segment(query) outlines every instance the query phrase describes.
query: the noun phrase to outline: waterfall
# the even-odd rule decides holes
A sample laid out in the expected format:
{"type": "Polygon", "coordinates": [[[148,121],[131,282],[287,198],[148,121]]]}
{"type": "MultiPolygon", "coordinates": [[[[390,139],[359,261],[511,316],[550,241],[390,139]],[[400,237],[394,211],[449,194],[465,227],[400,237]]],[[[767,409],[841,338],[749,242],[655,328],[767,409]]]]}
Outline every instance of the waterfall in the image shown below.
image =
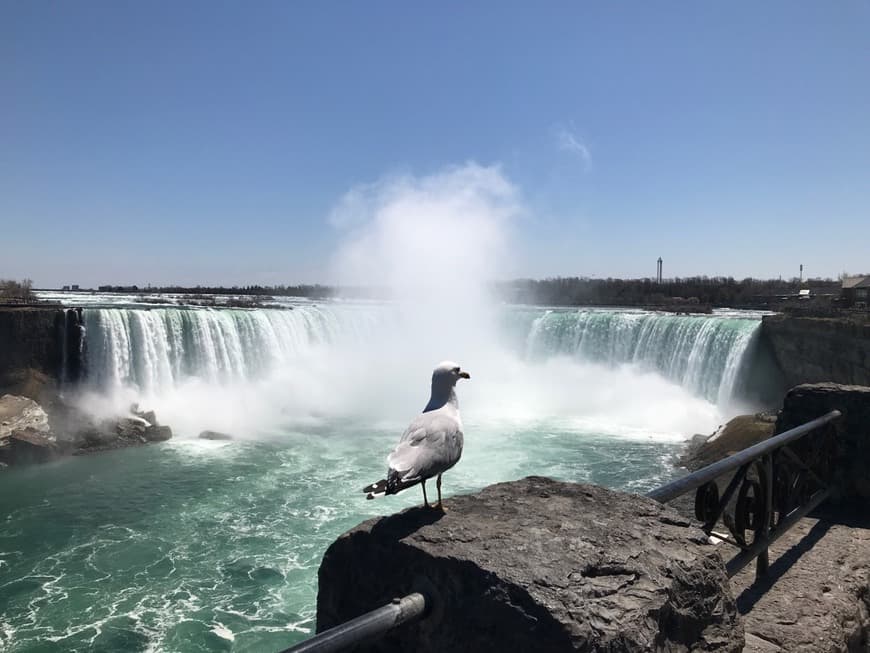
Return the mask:
{"type": "Polygon", "coordinates": [[[756,318],[736,317],[732,315],[692,316],[645,312],[592,309],[572,310],[535,311],[525,339],[525,353],[528,358],[539,359],[557,355],[569,355],[579,360],[613,365],[632,364],[642,369],[656,372],[714,403],[722,404],[731,399],[749,345],[761,322],[756,318]]]}
{"type": "Polygon", "coordinates": [[[147,309],[135,308],[101,308],[85,310],[87,376],[92,385],[105,389],[130,384],[145,392],[171,388],[186,377],[196,377],[211,383],[242,381],[261,377],[277,366],[291,363],[293,357],[319,345],[328,345],[339,337],[363,338],[369,322],[363,312],[335,310],[331,307],[301,306],[291,310],[272,309],[260,310],[171,307],[147,309]]]}
{"type": "MultiPolygon", "coordinates": [[[[251,309],[171,307],[140,308],[88,308],[84,310],[86,374],[89,382],[102,390],[131,385],[144,392],[171,389],[185,379],[195,377],[209,383],[237,382],[263,378],[275,368],[292,368],[296,360],[319,347],[347,346],[372,347],[372,335],[389,325],[396,334],[403,330],[400,314],[389,305],[303,304],[290,309],[251,309]]],[[[570,356],[577,361],[615,366],[629,365],[658,374],[713,403],[726,404],[738,386],[748,348],[760,324],[758,318],[729,315],[691,316],[628,310],[504,308],[499,337],[515,355],[531,363],[557,356],[570,356]]]]}

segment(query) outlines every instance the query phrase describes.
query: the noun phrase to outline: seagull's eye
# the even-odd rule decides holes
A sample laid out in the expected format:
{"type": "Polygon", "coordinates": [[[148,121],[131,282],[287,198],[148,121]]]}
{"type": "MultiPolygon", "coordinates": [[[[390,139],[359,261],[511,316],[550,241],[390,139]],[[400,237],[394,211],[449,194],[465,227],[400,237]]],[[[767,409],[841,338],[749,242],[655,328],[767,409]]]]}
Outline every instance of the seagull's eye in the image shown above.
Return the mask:
{"type": "Polygon", "coordinates": [[[455,374],[458,374],[460,371],[460,367],[456,367],[451,371],[455,374]]]}

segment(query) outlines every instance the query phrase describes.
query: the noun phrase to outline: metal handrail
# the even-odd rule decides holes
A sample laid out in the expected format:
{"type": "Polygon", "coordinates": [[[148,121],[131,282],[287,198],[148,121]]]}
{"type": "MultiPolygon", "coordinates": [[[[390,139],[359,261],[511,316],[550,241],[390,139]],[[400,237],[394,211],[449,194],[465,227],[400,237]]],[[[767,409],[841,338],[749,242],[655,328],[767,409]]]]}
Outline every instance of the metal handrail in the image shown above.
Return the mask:
{"type": "Polygon", "coordinates": [[[294,646],[282,651],[282,653],[335,653],[353,645],[357,645],[367,640],[382,636],[402,624],[417,620],[425,616],[429,608],[429,602],[423,593],[413,593],[401,598],[397,598],[388,604],[316,635],[294,646]]]}
{"type": "Polygon", "coordinates": [[[755,558],[764,553],[770,545],[777,540],[803,518],[830,496],[830,490],[824,489],[815,493],[807,503],[791,512],[788,516],[778,523],[776,528],[770,531],[766,539],[757,541],[726,563],[726,570],[728,577],[732,577],[746,566],[755,558]]]}
{"type": "Polygon", "coordinates": [[[665,503],[696,489],[695,508],[696,517],[704,523],[703,530],[709,535],[721,517],[734,538],[716,536],[721,540],[739,547],[741,551],[725,564],[727,573],[731,578],[753,560],[757,559],[757,576],[765,575],[768,567],[768,550],[770,545],[831,495],[831,488],[793,452],[785,447],[809,433],[841,417],[839,409],[768,439],[647,493],[647,497],[665,503]],[[788,461],[799,466],[802,474],[806,474],[819,488],[811,495],[794,492],[804,498],[803,505],[792,507],[790,492],[797,486],[803,488],[797,480],[793,486],[787,468],[776,465],[781,462],[780,449],[788,461]],[[774,477],[784,472],[788,480],[786,493],[778,486],[776,502],[774,506],[774,477]],[[736,470],[721,497],[716,479],[736,470]],[[732,515],[726,514],[726,509],[739,486],[740,490],[732,515]],[[757,479],[750,479],[747,474],[754,462],[757,469],[757,479]],[[752,542],[747,544],[744,533],[747,529],[755,532],[752,542]],[[773,516],[778,512],[778,522],[772,526],[773,516]]]}
{"type": "Polygon", "coordinates": [[[825,415],[756,444],[719,461],[649,492],[645,495],[660,502],[665,503],[679,496],[704,485],[730,471],[735,470],[796,440],[819,427],[841,417],[842,413],[838,410],[833,410],[825,415]]]}

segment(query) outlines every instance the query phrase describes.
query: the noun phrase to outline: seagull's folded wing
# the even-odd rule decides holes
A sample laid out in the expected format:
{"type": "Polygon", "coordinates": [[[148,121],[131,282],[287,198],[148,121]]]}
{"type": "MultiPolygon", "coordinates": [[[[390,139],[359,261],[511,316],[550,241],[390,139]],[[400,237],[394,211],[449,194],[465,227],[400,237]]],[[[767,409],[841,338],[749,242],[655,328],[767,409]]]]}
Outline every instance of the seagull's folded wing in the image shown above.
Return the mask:
{"type": "Polygon", "coordinates": [[[404,433],[399,444],[387,458],[388,466],[403,475],[401,480],[414,480],[421,477],[426,478],[443,470],[452,456],[451,437],[461,428],[459,422],[452,416],[431,412],[422,414],[415,419],[404,433]]]}

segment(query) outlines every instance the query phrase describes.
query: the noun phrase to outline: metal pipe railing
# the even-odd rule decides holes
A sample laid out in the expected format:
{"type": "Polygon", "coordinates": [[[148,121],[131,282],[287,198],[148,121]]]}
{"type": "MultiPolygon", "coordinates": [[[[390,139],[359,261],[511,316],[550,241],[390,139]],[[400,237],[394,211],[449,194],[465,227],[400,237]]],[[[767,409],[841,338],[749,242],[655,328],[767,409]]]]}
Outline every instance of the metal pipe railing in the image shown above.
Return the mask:
{"type": "Polygon", "coordinates": [[[695,505],[696,517],[704,523],[703,529],[710,535],[716,522],[725,515],[725,510],[739,484],[741,489],[731,520],[725,522],[734,539],[724,539],[742,550],[725,564],[727,573],[731,578],[753,560],[757,558],[757,576],[765,575],[768,568],[768,552],[770,545],[831,495],[831,490],[823,479],[801,461],[787,446],[810,432],[842,416],[840,410],[833,410],[825,415],[775,436],[647,493],[647,497],[665,503],[693,490],[697,490],[695,505]],[[780,487],[774,504],[774,477],[781,469],[773,461],[779,461],[777,450],[782,450],[789,461],[803,468],[819,488],[804,504],[783,514],[791,503],[780,487]],[[721,498],[717,489],[716,478],[737,470],[721,498]],[[757,470],[757,479],[749,479],[746,473],[754,463],[757,470]],[[754,531],[754,537],[750,544],[745,539],[746,529],[754,531]],[[773,525],[775,511],[779,513],[779,521],[773,525]]]}
{"type": "Polygon", "coordinates": [[[777,524],[776,528],[770,531],[767,537],[762,540],[757,541],[726,563],[726,571],[729,578],[734,576],[752,561],[756,557],[766,552],[768,548],[786,532],[830,496],[830,489],[826,488],[815,493],[807,503],[791,512],[777,524]]]}
{"type": "Polygon", "coordinates": [[[681,495],[698,488],[723,475],[774,451],[798,439],[809,432],[840,417],[842,413],[838,410],[833,410],[825,415],[775,436],[755,445],[649,492],[645,495],[660,502],[665,503],[681,495]]]}
{"type": "Polygon", "coordinates": [[[283,651],[282,653],[335,653],[349,647],[383,635],[401,625],[424,617],[430,607],[428,599],[421,593],[413,593],[401,598],[397,598],[388,604],[316,635],[298,644],[283,651]]]}

